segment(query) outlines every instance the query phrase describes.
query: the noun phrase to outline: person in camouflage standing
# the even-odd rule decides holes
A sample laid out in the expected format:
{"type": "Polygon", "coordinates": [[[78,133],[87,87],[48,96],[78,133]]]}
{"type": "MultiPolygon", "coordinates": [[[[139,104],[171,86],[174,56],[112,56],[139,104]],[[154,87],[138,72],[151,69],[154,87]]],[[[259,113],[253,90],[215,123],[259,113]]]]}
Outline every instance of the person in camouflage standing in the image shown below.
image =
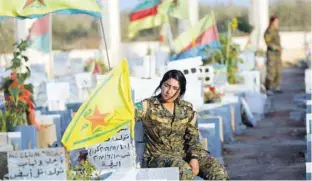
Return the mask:
{"type": "Polygon", "coordinates": [[[265,41],[267,45],[267,72],[266,85],[267,93],[268,95],[272,95],[275,93],[283,93],[280,89],[280,84],[282,67],[281,54],[282,50],[280,42],[280,38],[278,29],[279,27],[279,20],[277,16],[274,15],[270,17],[270,21],[269,26],[265,32],[264,37],[265,41]]]}
{"type": "Polygon", "coordinates": [[[143,161],[148,168],[171,167],[178,167],[181,180],[193,180],[197,175],[206,180],[228,180],[229,178],[225,169],[216,159],[211,156],[209,152],[204,149],[199,141],[199,134],[196,125],[196,114],[192,107],[191,103],[181,100],[186,90],[186,80],[182,72],[177,70],[169,70],[163,77],[155,93],[160,89],[160,94],[144,100],[135,104],[135,119],[143,123],[144,138],[146,142],[146,147],[144,152],[143,161]]]}

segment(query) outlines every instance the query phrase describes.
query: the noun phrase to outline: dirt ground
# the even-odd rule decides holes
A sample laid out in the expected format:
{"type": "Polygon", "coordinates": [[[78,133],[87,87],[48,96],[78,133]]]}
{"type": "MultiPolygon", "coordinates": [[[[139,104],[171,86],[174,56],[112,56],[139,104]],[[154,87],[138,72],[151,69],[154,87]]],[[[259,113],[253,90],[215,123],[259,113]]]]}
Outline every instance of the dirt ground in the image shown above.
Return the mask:
{"type": "Polygon", "coordinates": [[[224,161],[231,180],[305,180],[305,161],[306,143],[305,139],[306,131],[304,121],[297,121],[291,120],[289,115],[292,110],[296,109],[296,105],[292,104],[293,97],[297,94],[304,93],[304,69],[294,68],[288,68],[283,70],[282,79],[282,83],[281,87],[284,93],[271,97],[273,102],[274,108],[263,120],[257,122],[257,126],[254,128],[248,128],[244,134],[236,137],[236,142],[228,145],[224,145],[224,161]]]}

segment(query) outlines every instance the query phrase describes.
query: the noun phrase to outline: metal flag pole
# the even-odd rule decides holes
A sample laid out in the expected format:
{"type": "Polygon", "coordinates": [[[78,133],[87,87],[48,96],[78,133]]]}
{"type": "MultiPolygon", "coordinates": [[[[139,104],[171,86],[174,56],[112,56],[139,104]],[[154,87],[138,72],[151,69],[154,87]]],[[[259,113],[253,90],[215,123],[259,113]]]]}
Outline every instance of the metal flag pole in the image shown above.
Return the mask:
{"type": "Polygon", "coordinates": [[[48,70],[48,78],[50,79],[54,78],[54,58],[53,54],[52,39],[52,14],[50,13],[45,16],[49,16],[49,53],[48,70]]]}
{"type": "Polygon", "coordinates": [[[103,19],[99,19],[100,21],[102,33],[104,43],[106,52],[107,59],[108,63],[108,67],[109,71],[111,70],[110,59],[109,58],[107,45],[106,40],[104,26],[102,20],[103,19]]]}

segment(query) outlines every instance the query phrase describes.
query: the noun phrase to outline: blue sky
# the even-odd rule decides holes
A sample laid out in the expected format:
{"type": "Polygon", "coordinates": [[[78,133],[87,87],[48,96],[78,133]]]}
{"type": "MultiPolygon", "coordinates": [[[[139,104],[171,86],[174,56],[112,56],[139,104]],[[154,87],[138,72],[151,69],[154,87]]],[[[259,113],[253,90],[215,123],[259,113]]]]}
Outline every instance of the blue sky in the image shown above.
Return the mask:
{"type": "MultiPolygon", "coordinates": [[[[201,4],[202,3],[213,5],[218,4],[223,4],[223,3],[227,4],[231,2],[238,6],[248,6],[249,4],[249,0],[200,0],[201,4]]],[[[141,0],[121,0],[119,1],[121,10],[129,9],[130,10],[134,8],[141,0]]]]}

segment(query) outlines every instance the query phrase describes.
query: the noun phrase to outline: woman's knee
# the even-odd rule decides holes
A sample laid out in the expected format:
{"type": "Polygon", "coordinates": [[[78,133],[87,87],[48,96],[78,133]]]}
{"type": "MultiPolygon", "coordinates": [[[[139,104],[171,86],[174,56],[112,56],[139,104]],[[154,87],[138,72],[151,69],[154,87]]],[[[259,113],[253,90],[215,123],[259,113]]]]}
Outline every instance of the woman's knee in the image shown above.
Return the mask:
{"type": "Polygon", "coordinates": [[[194,178],[192,170],[188,163],[184,162],[186,163],[184,165],[179,167],[180,179],[181,180],[193,180],[194,178]]]}
{"type": "Polygon", "coordinates": [[[200,162],[199,160],[200,165],[200,169],[199,176],[206,180],[229,180],[229,179],[228,175],[224,166],[218,162],[218,160],[214,158],[210,155],[205,155],[205,157],[201,157],[200,162]]]}

